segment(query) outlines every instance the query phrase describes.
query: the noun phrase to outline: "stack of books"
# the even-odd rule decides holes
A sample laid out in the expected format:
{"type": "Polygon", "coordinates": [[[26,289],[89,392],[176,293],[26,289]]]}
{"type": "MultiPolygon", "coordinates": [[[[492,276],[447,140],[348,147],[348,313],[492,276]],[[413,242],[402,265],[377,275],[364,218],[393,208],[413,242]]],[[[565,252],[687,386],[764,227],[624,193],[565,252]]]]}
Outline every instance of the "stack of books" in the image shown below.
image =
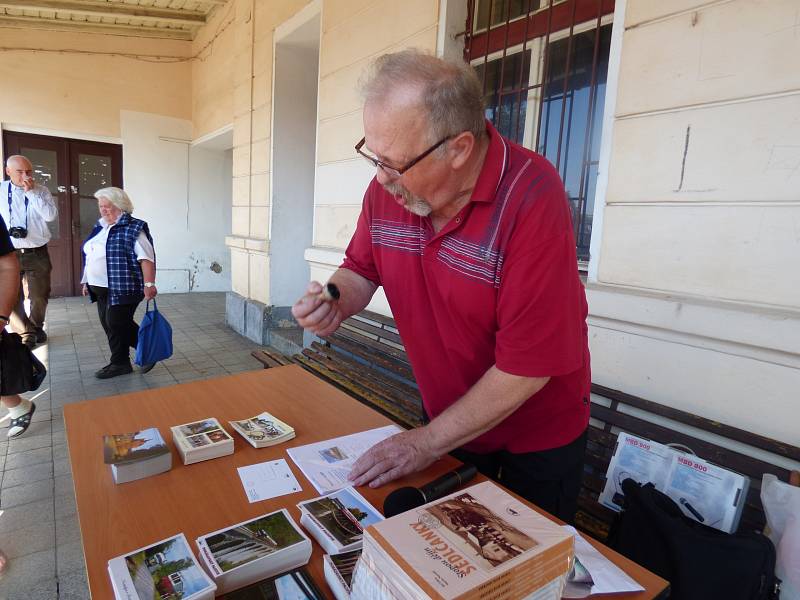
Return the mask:
{"type": "Polygon", "coordinates": [[[133,481],[170,470],[172,463],[172,456],[157,428],[149,428],[137,432],[104,436],[104,462],[110,465],[113,478],[117,484],[133,481]]]}
{"type": "Polygon", "coordinates": [[[248,419],[237,421],[229,421],[229,423],[235,431],[239,433],[246,441],[256,448],[262,448],[278,444],[282,442],[287,441],[295,437],[295,430],[266,411],[256,416],[248,419]]]}
{"type": "Polygon", "coordinates": [[[508,600],[522,598],[535,594],[537,599],[559,600],[574,556],[573,535],[512,496],[493,483],[486,481],[370,526],[364,532],[362,554],[352,579],[352,596],[374,600],[404,598],[411,599],[508,600]]]}
{"type": "Polygon", "coordinates": [[[226,432],[215,418],[209,418],[203,420],[176,426],[171,428],[174,443],[185,465],[193,464],[198,462],[232,454],[234,450],[233,438],[226,432]]]}
{"type": "Polygon", "coordinates": [[[285,509],[277,511],[201,536],[196,541],[201,559],[212,576],[221,593],[226,593],[306,564],[309,560],[312,552],[311,542],[302,532],[285,509]]]}
{"type": "Polygon", "coordinates": [[[141,600],[159,598],[172,598],[184,600],[213,600],[217,587],[199,565],[183,533],[112,559],[108,563],[108,570],[116,600],[141,600]]]}
{"type": "Polygon", "coordinates": [[[333,493],[297,504],[301,512],[301,523],[314,537],[328,554],[333,554],[361,548],[364,528],[379,521],[383,520],[383,516],[351,486],[333,493]]]}

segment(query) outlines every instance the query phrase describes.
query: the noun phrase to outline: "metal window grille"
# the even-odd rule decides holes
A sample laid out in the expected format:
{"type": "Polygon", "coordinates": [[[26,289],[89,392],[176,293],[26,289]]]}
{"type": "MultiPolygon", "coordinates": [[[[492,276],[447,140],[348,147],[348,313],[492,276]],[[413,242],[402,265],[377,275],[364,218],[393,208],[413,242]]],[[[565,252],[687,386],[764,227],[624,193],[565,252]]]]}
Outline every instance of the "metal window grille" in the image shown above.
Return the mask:
{"type": "Polygon", "coordinates": [[[468,14],[465,38],[465,58],[475,69],[483,84],[487,117],[503,135],[547,157],[555,166],[564,181],[571,208],[579,261],[588,260],[600,144],[600,135],[607,74],[614,0],[468,0],[468,14]]]}

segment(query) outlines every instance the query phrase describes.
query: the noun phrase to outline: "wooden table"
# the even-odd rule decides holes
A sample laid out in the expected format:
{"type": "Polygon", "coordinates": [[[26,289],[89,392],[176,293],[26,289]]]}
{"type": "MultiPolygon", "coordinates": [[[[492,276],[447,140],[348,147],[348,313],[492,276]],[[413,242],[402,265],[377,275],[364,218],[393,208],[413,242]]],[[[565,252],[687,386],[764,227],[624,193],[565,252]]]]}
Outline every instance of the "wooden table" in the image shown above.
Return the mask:
{"type": "MultiPolygon", "coordinates": [[[[89,585],[93,600],[114,599],[106,567],[109,559],[183,531],[195,552],[194,540],[200,535],[286,507],[299,524],[298,502],[320,495],[286,455],[286,449],[389,424],[388,419],[296,366],[287,366],[66,405],[64,415],[89,585]],[[169,472],[126,484],[116,485],[103,458],[102,435],[130,432],[149,427],[158,427],[173,453],[173,467],[169,472]],[[215,416],[234,436],[235,452],[229,456],[184,466],[171,440],[170,426],[215,416]],[[285,457],[303,488],[303,492],[250,504],[235,468],[285,457]],[[287,443],[255,450],[227,425],[227,421],[252,417],[266,409],[295,428],[297,437],[287,443]]],[[[667,582],[595,541],[594,545],[647,589],[644,593],[619,595],[619,599],[642,600],[655,598],[668,586],[667,582]]],[[[460,464],[448,456],[416,475],[378,489],[360,488],[360,492],[379,510],[386,495],[398,486],[419,486],[460,464]]],[[[324,580],[321,549],[316,542],[308,569],[321,588],[330,595],[324,580]]]]}

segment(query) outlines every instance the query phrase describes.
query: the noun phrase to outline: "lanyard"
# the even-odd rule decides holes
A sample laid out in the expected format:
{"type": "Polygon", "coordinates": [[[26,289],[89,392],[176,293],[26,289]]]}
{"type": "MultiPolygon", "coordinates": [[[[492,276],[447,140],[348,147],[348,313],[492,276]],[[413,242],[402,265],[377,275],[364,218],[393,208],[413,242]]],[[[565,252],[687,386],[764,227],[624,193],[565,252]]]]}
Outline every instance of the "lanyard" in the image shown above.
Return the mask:
{"type": "MultiPolygon", "coordinates": [[[[11,226],[12,218],[12,184],[9,180],[8,191],[9,220],[9,229],[11,226]]],[[[25,230],[28,226],[28,205],[29,201],[26,195],[24,197],[25,213],[25,230]]]]}

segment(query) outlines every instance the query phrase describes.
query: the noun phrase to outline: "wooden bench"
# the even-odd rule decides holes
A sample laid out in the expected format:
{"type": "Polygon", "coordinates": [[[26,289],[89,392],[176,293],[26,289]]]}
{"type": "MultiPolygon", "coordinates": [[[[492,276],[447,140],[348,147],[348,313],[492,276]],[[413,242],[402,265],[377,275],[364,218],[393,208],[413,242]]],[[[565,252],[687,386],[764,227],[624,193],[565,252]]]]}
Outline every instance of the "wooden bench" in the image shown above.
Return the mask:
{"type": "MultiPolygon", "coordinates": [[[[599,385],[593,384],[590,427],[576,525],[600,540],[605,540],[616,513],[598,503],[597,499],[605,484],[605,475],[614,450],[618,432],[623,431],[662,443],[677,443],[691,448],[699,457],[751,477],[751,484],[739,531],[764,529],[765,519],[760,499],[761,478],[764,473],[773,473],[783,481],[789,481],[792,472],[785,465],[800,461],[800,448],[599,385]]],[[[421,398],[393,319],[369,311],[365,311],[345,321],[337,332],[290,358],[268,349],[254,351],[253,355],[267,367],[296,363],[357,399],[377,409],[405,427],[416,427],[426,422],[421,398]]]]}

